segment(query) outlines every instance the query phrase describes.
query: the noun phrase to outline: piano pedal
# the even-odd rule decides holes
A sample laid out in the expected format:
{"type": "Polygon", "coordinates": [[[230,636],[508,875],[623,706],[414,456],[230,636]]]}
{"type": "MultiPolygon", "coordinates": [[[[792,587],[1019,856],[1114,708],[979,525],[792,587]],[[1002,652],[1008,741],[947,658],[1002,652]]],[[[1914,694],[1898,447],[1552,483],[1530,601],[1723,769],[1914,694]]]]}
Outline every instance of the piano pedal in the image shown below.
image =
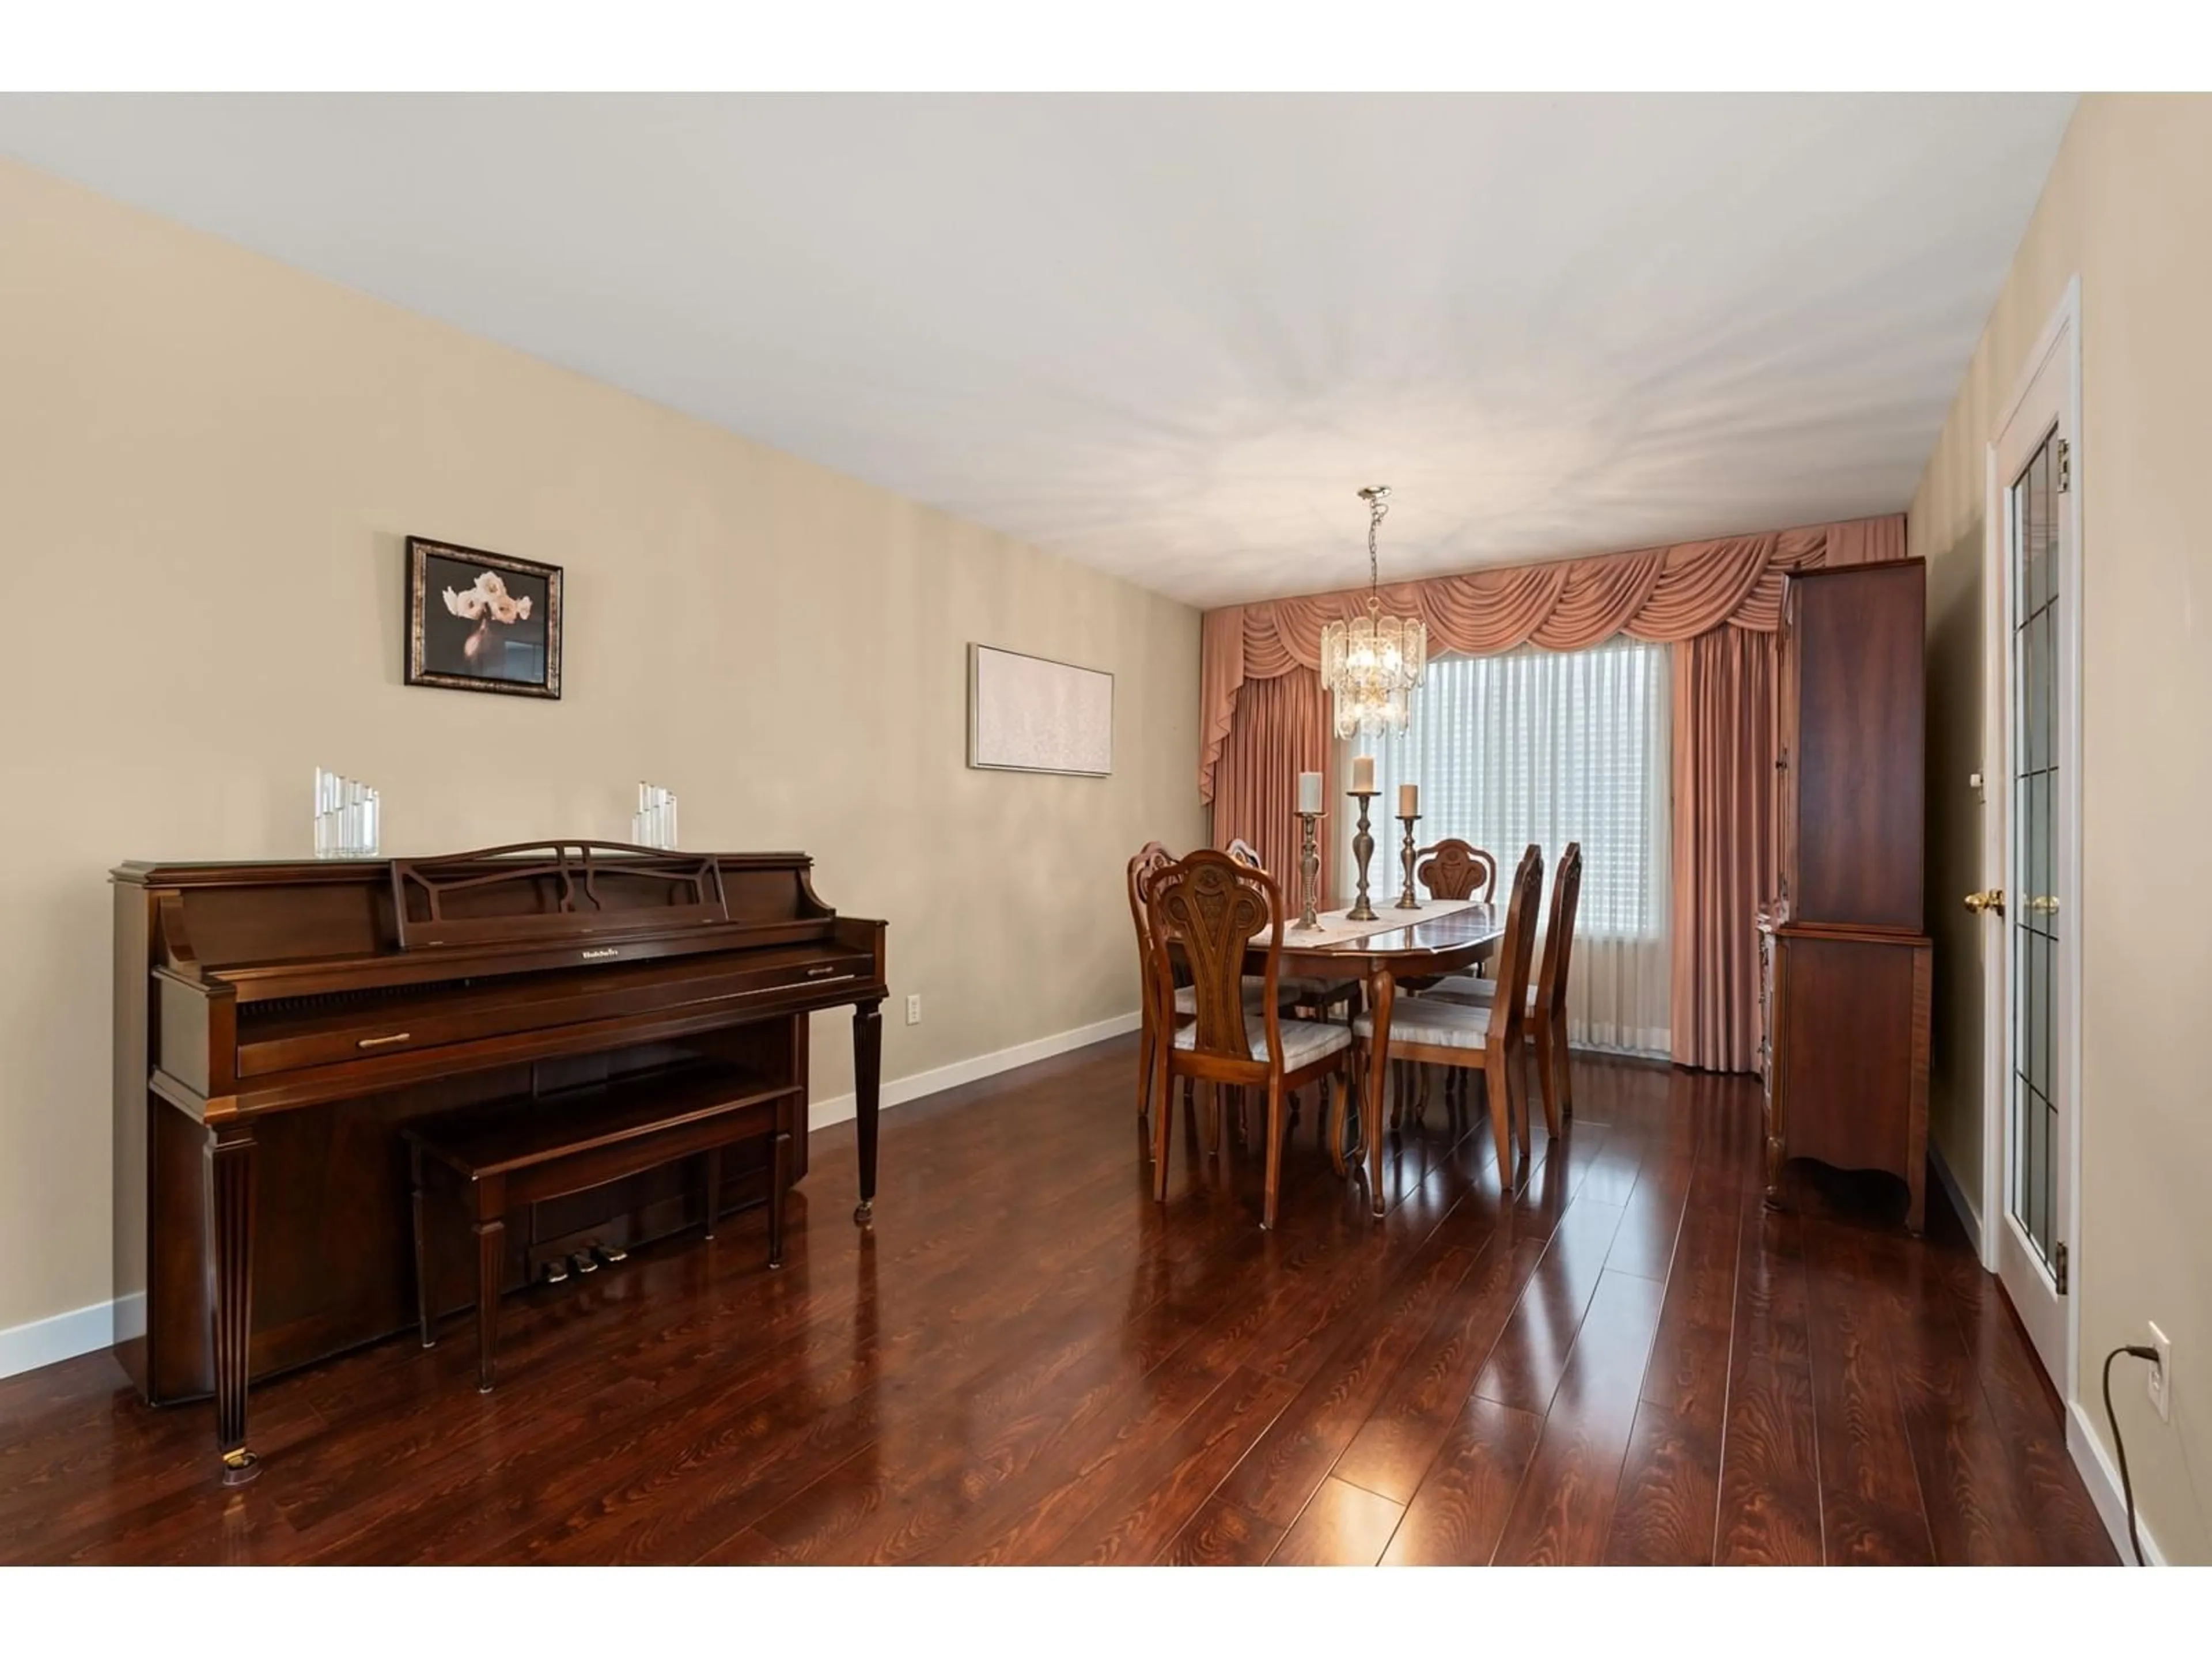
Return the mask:
{"type": "Polygon", "coordinates": [[[592,1255],[603,1264],[612,1265],[626,1260],[627,1251],[620,1248],[595,1242],[589,1247],[592,1255]]]}
{"type": "Polygon", "coordinates": [[[588,1274],[598,1271],[599,1263],[588,1251],[580,1251],[572,1254],[568,1259],[571,1268],[579,1274],[588,1274]]]}
{"type": "Polygon", "coordinates": [[[542,1273],[544,1282],[556,1285],[566,1282],[570,1276],[568,1265],[566,1261],[556,1258],[543,1263],[542,1273]]]}

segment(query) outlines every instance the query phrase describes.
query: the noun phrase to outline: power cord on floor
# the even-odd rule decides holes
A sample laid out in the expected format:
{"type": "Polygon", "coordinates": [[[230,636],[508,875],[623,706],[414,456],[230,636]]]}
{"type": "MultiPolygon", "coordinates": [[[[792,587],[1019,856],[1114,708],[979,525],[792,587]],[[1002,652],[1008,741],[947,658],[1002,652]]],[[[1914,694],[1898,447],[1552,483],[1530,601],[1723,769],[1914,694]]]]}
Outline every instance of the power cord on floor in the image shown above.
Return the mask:
{"type": "Polygon", "coordinates": [[[2113,1350],[2105,1357],[2102,1383],[2104,1404],[2112,1437],[2126,1510],[2130,1540],[2137,1565],[2146,1565],[2138,1534],[2135,1505],[2124,1447],[2113,1407],[2111,1389],[2112,1368],[2114,1360],[2124,1354],[2150,1362],[2154,1367],[2161,1363],[2158,1350],[2147,1346],[2124,1345],[2113,1350]]]}

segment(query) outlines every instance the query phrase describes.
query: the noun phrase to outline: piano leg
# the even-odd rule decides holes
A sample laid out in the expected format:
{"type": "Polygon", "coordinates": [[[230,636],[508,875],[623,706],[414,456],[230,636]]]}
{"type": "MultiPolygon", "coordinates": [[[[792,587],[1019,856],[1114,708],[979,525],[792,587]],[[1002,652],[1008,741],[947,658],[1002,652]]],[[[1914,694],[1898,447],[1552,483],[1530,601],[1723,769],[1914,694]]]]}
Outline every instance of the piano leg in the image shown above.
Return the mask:
{"type": "Polygon", "coordinates": [[[239,1486],[257,1478],[258,1461],[247,1446],[247,1407],[254,1203],[255,1143],[251,1126],[228,1123],[212,1131],[208,1145],[213,1265],[212,1312],[216,1410],[223,1485],[239,1486]]]}
{"type": "Polygon", "coordinates": [[[772,1269],[779,1268],[783,1262],[786,1209],[793,1139],[788,1131],[775,1134],[769,1176],[769,1267],[772,1269]]]}
{"type": "Polygon", "coordinates": [[[877,1159],[882,1036],[880,1002],[866,1002],[856,1006],[854,1024],[854,1062],[860,1200],[854,1216],[856,1224],[866,1225],[871,1222],[877,1181],[877,1159]]]}
{"type": "Polygon", "coordinates": [[[410,1157],[412,1206],[413,1244],[419,1339],[422,1348],[429,1349],[435,1344],[428,1280],[428,1237],[424,1162],[420,1146],[410,1144],[410,1157]]]}
{"type": "Polygon", "coordinates": [[[474,1182],[476,1210],[473,1229],[477,1243],[478,1272],[477,1320],[480,1394],[492,1392],[495,1383],[495,1357],[500,1297],[505,1266],[504,1177],[497,1175],[480,1178],[474,1182]]]}

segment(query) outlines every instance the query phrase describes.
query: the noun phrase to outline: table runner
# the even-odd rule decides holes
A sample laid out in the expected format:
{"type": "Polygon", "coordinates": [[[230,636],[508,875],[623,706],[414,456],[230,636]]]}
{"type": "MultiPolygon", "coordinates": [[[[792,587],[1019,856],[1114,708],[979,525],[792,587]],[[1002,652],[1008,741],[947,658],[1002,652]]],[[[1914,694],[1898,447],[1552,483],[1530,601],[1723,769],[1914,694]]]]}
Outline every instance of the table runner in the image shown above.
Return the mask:
{"type": "MultiPolygon", "coordinates": [[[[1375,902],[1376,921],[1351,921],[1345,908],[1318,913],[1319,928],[1313,930],[1300,929],[1294,917],[1285,921],[1283,935],[1284,948],[1302,950],[1328,949],[1436,919],[1484,902],[1474,899],[1430,900],[1415,910],[1401,910],[1387,902],[1375,902]]],[[[1265,933],[1255,938],[1264,943],[1265,933]]]]}

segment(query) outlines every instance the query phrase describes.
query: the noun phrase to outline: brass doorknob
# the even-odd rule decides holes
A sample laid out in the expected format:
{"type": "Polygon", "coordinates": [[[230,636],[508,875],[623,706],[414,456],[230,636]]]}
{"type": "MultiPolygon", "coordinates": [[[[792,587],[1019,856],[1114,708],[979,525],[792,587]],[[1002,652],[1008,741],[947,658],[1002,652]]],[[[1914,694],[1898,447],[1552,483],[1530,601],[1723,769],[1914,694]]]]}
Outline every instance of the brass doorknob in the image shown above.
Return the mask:
{"type": "Polygon", "coordinates": [[[2002,890],[1990,889],[1966,895],[1964,899],[1965,905],[1971,911],[1978,913],[1986,910],[1993,910],[2001,916],[2004,914],[2004,896],[2002,890]]]}
{"type": "Polygon", "coordinates": [[[2040,915],[2056,914],[2059,908],[2059,900],[2054,896],[2037,896],[2028,900],[2028,908],[2031,912],[2040,915]]]}

